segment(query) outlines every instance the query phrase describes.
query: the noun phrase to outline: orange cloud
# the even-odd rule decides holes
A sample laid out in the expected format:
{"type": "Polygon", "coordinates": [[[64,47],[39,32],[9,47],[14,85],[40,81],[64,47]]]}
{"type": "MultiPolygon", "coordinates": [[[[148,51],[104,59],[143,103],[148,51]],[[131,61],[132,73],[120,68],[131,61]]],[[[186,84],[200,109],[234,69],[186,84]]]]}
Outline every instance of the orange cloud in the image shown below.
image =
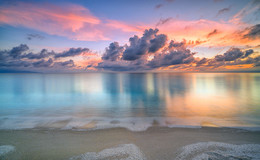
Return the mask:
{"type": "Polygon", "coordinates": [[[168,35],[169,39],[173,39],[177,41],[181,41],[184,39],[192,46],[196,46],[198,45],[206,47],[217,46],[217,47],[234,46],[234,45],[238,46],[242,46],[249,45],[253,46],[260,43],[260,39],[245,39],[241,33],[251,25],[243,23],[239,25],[230,22],[220,21],[220,22],[202,19],[198,20],[183,20],[171,19],[166,22],[168,23],[161,24],[157,27],[160,31],[160,32],[168,35]]]}
{"type": "Polygon", "coordinates": [[[76,66],[81,69],[85,70],[87,68],[87,70],[92,70],[94,71],[98,69],[94,68],[98,65],[98,63],[102,62],[101,56],[95,53],[89,52],[87,53],[82,54],[84,55],[79,56],[74,59],[75,63],[76,66]],[[90,66],[92,67],[87,67],[89,66],[90,66]]]}
{"type": "Polygon", "coordinates": [[[113,28],[120,29],[125,32],[143,32],[143,29],[144,31],[147,27],[142,26],[130,25],[123,22],[122,22],[115,20],[107,20],[106,26],[113,28]]]}
{"type": "MultiPolygon", "coordinates": [[[[2,5],[0,8],[0,24],[6,24],[14,26],[21,26],[38,30],[53,35],[63,36],[75,40],[91,41],[106,40],[111,40],[121,33],[125,33],[131,35],[135,34],[140,35],[144,29],[150,28],[154,25],[144,24],[129,24],[120,21],[109,19],[101,19],[95,16],[86,8],[80,5],[68,4],[65,6],[57,6],[49,4],[28,3],[22,2],[18,2],[7,5],[2,5]]],[[[169,39],[173,39],[179,41],[186,39],[191,46],[204,46],[208,47],[213,46],[233,46],[235,43],[237,46],[246,45],[250,45],[252,46],[260,43],[258,39],[252,40],[241,38],[241,33],[246,27],[250,27],[250,25],[243,23],[235,23],[235,19],[236,19],[250,13],[244,13],[243,9],[235,15],[234,14],[233,20],[227,21],[214,21],[202,19],[198,20],[181,20],[172,18],[162,19],[159,21],[162,23],[155,23],[160,32],[168,35],[169,39]]],[[[258,9],[254,6],[253,11],[258,9]]]]}
{"type": "Polygon", "coordinates": [[[7,24],[15,26],[23,26],[34,29],[38,30],[43,31],[49,34],[56,35],[65,36],[74,39],[83,39],[82,35],[84,35],[86,39],[94,40],[96,36],[100,39],[106,39],[102,34],[100,34],[98,30],[85,31],[80,34],[76,31],[81,31],[82,28],[87,25],[91,26],[95,25],[100,24],[100,20],[96,17],[91,14],[88,9],[82,7],[77,5],[71,5],[68,7],[60,7],[48,4],[40,5],[19,2],[13,5],[3,6],[0,9],[0,23],[7,24]]]}
{"type": "Polygon", "coordinates": [[[91,14],[89,10],[79,5],[70,4],[66,6],[57,6],[49,4],[38,4],[32,3],[18,2],[11,5],[4,5],[0,7],[0,24],[6,24],[14,26],[21,26],[45,32],[49,34],[67,37],[71,39],[78,40],[94,41],[99,40],[108,40],[112,37],[109,37],[108,31],[119,30],[122,32],[138,32],[142,30],[142,28],[131,26],[122,22],[113,20],[105,20],[103,21],[91,14]]]}

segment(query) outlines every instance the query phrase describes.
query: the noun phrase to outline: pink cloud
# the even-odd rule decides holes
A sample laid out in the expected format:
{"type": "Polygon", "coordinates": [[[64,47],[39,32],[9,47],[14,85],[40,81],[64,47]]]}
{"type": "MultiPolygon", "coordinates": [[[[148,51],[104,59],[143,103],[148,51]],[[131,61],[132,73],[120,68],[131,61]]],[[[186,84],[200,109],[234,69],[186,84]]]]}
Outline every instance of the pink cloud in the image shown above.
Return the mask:
{"type": "Polygon", "coordinates": [[[108,31],[118,30],[121,32],[133,32],[135,33],[141,31],[141,28],[135,27],[119,21],[111,20],[102,20],[92,14],[88,9],[83,7],[79,5],[70,4],[62,7],[49,4],[33,4],[21,2],[16,3],[11,5],[0,6],[0,24],[6,24],[14,26],[21,26],[45,32],[49,34],[67,37],[71,39],[78,40],[94,41],[99,40],[108,40],[111,38],[107,32],[108,31]]]}
{"type": "MultiPolygon", "coordinates": [[[[18,2],[7,5],[2,5],[0,8],[0,24],[6,24],[14,26],[21,26],[41,31],[51,35],[56,35],[66,37],[70,39],[87,41],[110,40],[114,40],[119,37],[123,37],[126,39],[135,34],[141,36],[144,29],[153,28],[151,24],[130,24],[121,21],[96,17],[86,8],[80,5],[68,4],[65,6],[57,6],[50,4],[46,4],[18,2]]],[[[258,38],[255,40],[241,39],[240,33],[247,27],[251,27],[247,23],[238,24],[234,22],[236,18],[241,16],[243,9],[239,12],[233,17],[233,20],[227,21],[214,21],[202,19],[198,20],[183,20],[171,18],[166,19],[160,23],[154,23],[161,33],[167,34],[170,39],[181,41],[184,39],[194,47],[195,45],[204,46],[231,46],[235,44],[238,45],[253,45],[259,42],[258,38]],[[211,33],[216,30],[215,34],[208,36],[211,33]]]]}
{"type": "Polygon", "coordinates": [[[120,21],[114,20],[107,20],[106,26],[109,27],[116,29],[119,29],[125,32],[143,32],[143,29],[144,31],[147,27],[141,25],[139,26],[134,25],[130,25],[120,21]]]}
{"type": "Polygon", "coordinates": [[[184,39],[189,42],[195,42],[192,44],[194,44],[202,46],[233,46],[234,44],[238,46],[241,45],[253,45],[260,41],[258,40],[249,40],[243,39],[242,34],[238,34],[246,28],[250,26],[251,25],[246,24],[246,23],[238,25],[230,22],[220,21],[214,21],[202,19],[198,20],[189,20],[191,21],[186,20],[170,19],[167,23],[157,26],[158,29],[159,27],[160,32],[168,35],[170,39],[174,39],[178,41],[182,41],[184,39]],[[202,43],[198,43],[196,44],[196,42],[204,42],[202,43]],[[210,34],[211,32],[211,36],[207,36],[210,34]]]}

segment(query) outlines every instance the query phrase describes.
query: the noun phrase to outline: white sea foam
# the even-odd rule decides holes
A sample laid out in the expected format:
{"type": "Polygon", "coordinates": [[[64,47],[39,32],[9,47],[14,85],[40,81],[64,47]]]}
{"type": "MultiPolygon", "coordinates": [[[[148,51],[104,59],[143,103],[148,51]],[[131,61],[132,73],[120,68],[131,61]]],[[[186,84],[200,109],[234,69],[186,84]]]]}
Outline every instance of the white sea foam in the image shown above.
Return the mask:
{"type": "Polygon", "coordinates": [[[157,126],[173,128],[201,128],[201,126],[199,126],[199,123],[191,122],[193,123],[186,123],[176,118],[162,117],[137,117],[117,118],[113,118],[95,117],[97,118],[92,118],[78,119],[74,119],[68,123],[68,125],[61,129],[71,129],[83,131],[86,130],[94,130],[112,128],[125,128],[131,131],[144,131],[153,126],[157,126]],[[92,129],[87,127],[92,126],[92,129]],[[88,126],[86,127],[84,129],[84,126],[88,126]]]}
{"type": "MultiPolygon", "coordinates": [[[[38,128],[53,129],[51,128],[66,130],[77,130],[81,131],[114,128],[125,128],[131,131],[144,131],[153,126],[157,126],[173,128],[200,128],[204,126],[202,122],[202,118],[182,119],[174,117],[114,117],[116,118],[110,117],[82,117],[84,118],[70,116],[50,117],[46,116],[36,117],[9,116],[7,117],[0,117],[0,129],[29,129],[38,128]]],[[[215,126],[223,127],[227,127],[236,128],[253,131],[259,131],[260,127],[256,126],[249,127],[247,126],[233,126],[235,125],[225,126],[217,124],[215,126]]],[[[204,121],[217,122],[215,119],[211,119],[203,118],[204,121]]]]}
{"type": "Polygon", "coordinates": [[[105,149],[97,153],[95,152],[89,152],[76,156],[70,158],[70,160],[94,160],[107,159],[107,160],[111,159],[130,160],[146,160],[145,156],[137,146],[133,144],[124,144],[117,146],[117,147],[105,149]]]}
{"type": "Polygon", "coordinates": [[[98,117],[94,118],[85,118],[84,120],[82,119],[74,119],[67,124],[63,129],[85,130],[96,130],[100,129],[117,128],[125,128],[131,131],[144,131],[148,129],[148,128],[152,126],[153,119],[149,118],[124,118],[114,119],[101,117],[98,117]]]}
{"type": "Polygon", "coordinates": [[[238,159],[249,160],[259,160],[260,158],[260,145],[258,144],[249,144],[237,145],[225,143],[213,142],[199,142],[201,143],[197,143],[189,145],[183,147],[180,154],[176,157],[176,160],[209,160],[207,159],[216,160],[220,159],[225,160],[234,160],[238,159]]]}
{"type": "Polygon", "coordinates": [[[15,149],[15,147],[11,145],[4,145],[0,146],[0,158],[11,152],[13,152],[15,149]]]}

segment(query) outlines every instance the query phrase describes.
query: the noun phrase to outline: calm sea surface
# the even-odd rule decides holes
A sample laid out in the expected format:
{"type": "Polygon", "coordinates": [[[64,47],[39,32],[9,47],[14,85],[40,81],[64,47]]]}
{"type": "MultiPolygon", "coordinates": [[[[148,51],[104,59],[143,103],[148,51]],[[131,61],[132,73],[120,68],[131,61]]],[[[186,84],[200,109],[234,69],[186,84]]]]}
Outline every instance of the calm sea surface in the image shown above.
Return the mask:
{"type": "Polygon", "coordinates": [[[135,131],[144,130],[153,125],[158,125],[172,127],[198,127],[203,126],[226,127],[239,127],[260,128],[260,73],[137,73],[133,74],[123,73],[86,73],[84,74],[0,74],[0,129],[47,128],[74,129],[94,129],[116,127],[124,127],[135,131]]]}

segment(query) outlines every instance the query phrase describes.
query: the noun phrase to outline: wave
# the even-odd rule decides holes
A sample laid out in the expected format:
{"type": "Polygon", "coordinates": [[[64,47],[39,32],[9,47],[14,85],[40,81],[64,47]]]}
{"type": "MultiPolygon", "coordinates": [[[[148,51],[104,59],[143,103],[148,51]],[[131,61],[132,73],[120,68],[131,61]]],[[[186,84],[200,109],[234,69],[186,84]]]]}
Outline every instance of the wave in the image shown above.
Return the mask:
{"type": "MultiPolygon", "coordinates": [[[[260,144],[247,144],[237,145],[225,143],[215,142],[200,142],[198,143],[192,144],[182,147],[179,154],[173,159],[178,160],[206,160],[213,159],[211,160],[224,159],[222,160],[229,159],[241,159],[245,160],[258,159],[260,158],[260,144]]],[[[123,144],[116,147],[105,149],[97,153],[95,152],[87,152],[83,154],[71,157],[70,160],[86,160],[111,159],[134,160],[145,160],[146,158],[142,152],[136,145],[132,144],[123,144]]]]}
{"type": "Polygon", "coordinates": [[[201,143],[197,143],[185,146],[181,149],[181,153],[176,157],[176,160],[184,160],[182,159],[189,160],[204,160],[213,159],[211,160],[218,159],[224,159],[222,160],[229,159],[240,159],[247,160],[260,159],[260,145],[258,144],[249,144],[237,145],[225,143],[215,142],[199,142],[201,143]]]}
{"type": "Polygon", "coordinates": [[[71,157],[69,160],[93,160],[108,159],[112,159],[131,160],[146,160],[146,158],[142,152],[136,145],[132,144],[123,144],[116,147],[105,149],[97,153],[95,152],[89,152],[76,156],[71,157]]]}
{"type": "Polygon", "coordinates": [[[0,158],[3,157],[9,153],[15,151],[15,147],[11,145],[1,145],[0,148],[0,158]]]}
{"type": "Polygon", "coordinates": [[[256,126],[248,126],[228,125],[222,126],[216,123],[211,122],[218,122],[213,119],[208,119],[204,118],[203,120],[198,118],[198,119],[194,118],[189,120],[185,119],[170,117],[109,117],[94,117],[82,118],[69,116],[55,117],[27,117],[11,116],[6,117],[0,117],[0,130],[25,129],[51,129],[72,130],[83,131],[103,129],[116,128],[125,128],[131,131],[144,131],[151,127],[158,126],[162,127],[177,128],[191,128],[212,127],[222,127],[235,128],[252,131],[260,131],[260,127],[256,126]]]}
{"type": "MultiPolygon", "coordinates": [[[[211,160],[218,159],[234,159],[253,160],[260,159],[260,144],[241,144],[239,145],[226,143],[216,142],[197,142],[199,143],[190,144],[180,148],[178,152],[176,157],[171,159],[180,160],[204,160],[213,159],[211,160]]],[[[92,159],[90,160],[107,159],[111,159],[134,160],[145,160],[147,159],[145,155],[139,148],[139,147],[134,144],[122,144],[115,147],[105,149],[99,152],[88,152],[78,155],[73,156],[68,160],[85,160],[92,159]]],[[[11,145],[2,145],[0,148],[0,159],[5,157],[8,154],[15,151],[15,147],[11,145]]]]}

